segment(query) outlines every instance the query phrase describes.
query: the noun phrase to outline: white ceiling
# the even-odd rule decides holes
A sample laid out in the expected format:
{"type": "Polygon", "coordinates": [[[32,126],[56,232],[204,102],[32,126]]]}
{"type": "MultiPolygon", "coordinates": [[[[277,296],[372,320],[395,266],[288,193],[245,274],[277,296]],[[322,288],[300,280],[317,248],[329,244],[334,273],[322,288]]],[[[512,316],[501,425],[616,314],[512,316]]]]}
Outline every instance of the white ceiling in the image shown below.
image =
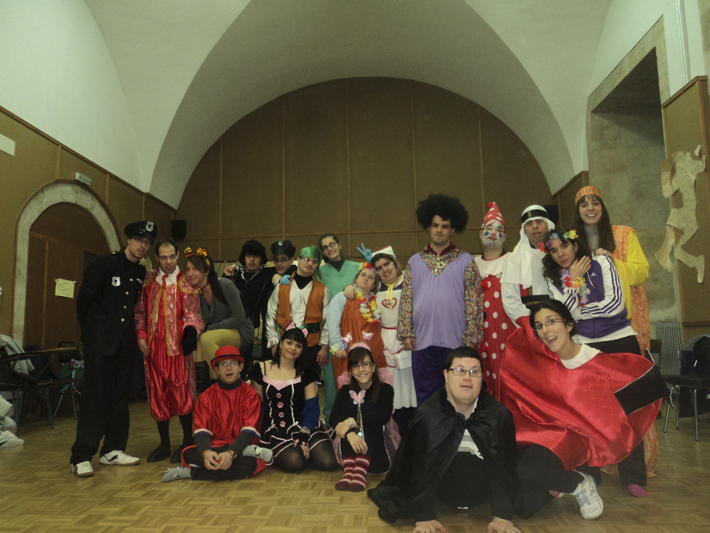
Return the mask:
{"type": "Polygon", "coordinates": [[[251,0],[120,0],[85,0],[103,35],[123,89],[136,140],[140,172],[145,189],[176,207],[191,173],[207,149],[236,121],[279,95],[313,83],[346,77],[381,76],[411,79],[436,85],[475,101],[504,121],[532,150],[554,192],[586,165],[584,132],[585,112],[597,50],[610,0],[251,0]]]}

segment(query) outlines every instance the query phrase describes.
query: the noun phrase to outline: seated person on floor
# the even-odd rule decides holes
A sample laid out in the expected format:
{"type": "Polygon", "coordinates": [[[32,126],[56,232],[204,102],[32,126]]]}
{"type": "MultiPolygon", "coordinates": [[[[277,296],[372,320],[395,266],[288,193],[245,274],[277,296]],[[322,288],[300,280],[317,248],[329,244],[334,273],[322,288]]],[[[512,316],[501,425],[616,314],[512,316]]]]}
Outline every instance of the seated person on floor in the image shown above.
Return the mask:
{"type": "Polygon", "coordinates": [[[627,353],[610,354],[574,341],[575,323],[569,310],[562,302],[551,300],[533,306],[529,319],[521,318],[518,322],[519,327],[508,340],[501,365],[499,400],[511,411],[516,426],[518,453],[517,473],[521,484],[515,514],[528,519],[554,498],[552,493],[571,493],[577,500],[583,518],[589,520],[599,518],[603,512],[603,502],[596,489],[595,478],[579,470],[614,464],[635,453],[642,438],[654,421],[662,398],[667,392],[659,371],[651,362],[638,355],[627,353]]]}
{"type": "Polygon", "coordinates": [[[394,391],[391,385],[381,382],[369,347],[364,343],[355,343],[348,352],[347,369],[350,374],[350,382],[348,386],[342,386],[336,397],[330,417],[330,424],[340,438],[340,449],[343,461],[344,477],[334,486],[338,490],[348,490],[352,492],[358,492],[366,490],[366,476],[368,472],[383,473],[390,468],[390,459],[385,444],[385,426],[392,416],[394,397],[394,391]]]}
{"type": "Polygon", "coordinates": [[[242,380],[241,373],[244,367],[244,360],[238,349],[232,346],[226,346],[218,349],[212,364],[219,377],[218,381],[204,392],[199,398],[194,409],[195,445],[183,450],[182,461],[185,466],[174,467],[167,470],[161,479],[165,482],[181,479],[210,480],[243,479],[252,476],[265,468],[266,462],[271,460],[271,451],[253,445],[259,440],[261,421],[261,401],[258,394],[242,380]]]}
{"type": "Polygon", "coordinates": [[[413,518],[417,521],[413,533],[432,533],[446,530],[436,518],[435,501],[463,508],[473,507],[490,500],[493,518],[488,527],[489,533],[521,533],[511,522],[515,495],[516,443],[515,428],[512,415],[503,405],[486,393],[482,378],[483,370],[481,357],[475,349],[461,346],[450,353],[445,363],[445,385],[419,406],[412,419],[406,436],[398,449],[386,479],[376,488],[368,491],[368,496],[379,508],[379,518],[391,523],[400,518],[413,518]]]}

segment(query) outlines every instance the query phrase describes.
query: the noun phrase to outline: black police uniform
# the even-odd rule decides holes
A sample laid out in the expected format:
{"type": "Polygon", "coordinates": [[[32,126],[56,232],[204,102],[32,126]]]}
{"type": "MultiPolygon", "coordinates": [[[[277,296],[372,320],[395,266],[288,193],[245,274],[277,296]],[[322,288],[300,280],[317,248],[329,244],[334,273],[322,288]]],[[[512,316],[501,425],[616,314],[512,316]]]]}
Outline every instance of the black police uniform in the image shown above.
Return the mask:
{"type": "MultiPolygon", "coordinates": [[[[138,346],[133,309],[140,295],[146,270],[140,263],[129,261],[124,249],[98,258],[85,271],[81,288],[77,297],[77,311],[82,334],[85,362],[84,378],[85,387],[78,419],[76,441],[72,447],[71,464],[75,465],[90,460],[97,452],[103,436],[104,440],[100,456],[115,450],[125,451],[129,429],[129,409],[132,369],[140,353],[138,346]]],[[[134,225],[142,225],[145,229],[146,221],[127,225],[125,232],[129,237],[146,236],[154,238],[157,231],[154,224],[148,222],[150,231],[136,231],[134,225]]]]}

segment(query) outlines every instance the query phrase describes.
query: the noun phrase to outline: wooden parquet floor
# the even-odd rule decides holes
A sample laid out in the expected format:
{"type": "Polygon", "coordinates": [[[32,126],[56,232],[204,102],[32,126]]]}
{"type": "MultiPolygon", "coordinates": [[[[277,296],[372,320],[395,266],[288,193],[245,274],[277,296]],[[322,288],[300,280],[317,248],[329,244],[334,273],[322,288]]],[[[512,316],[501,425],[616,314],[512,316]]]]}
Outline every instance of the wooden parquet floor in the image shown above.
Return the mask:
{"type": "MultiPolygon", "coordinates": [[[[168,462],[148,464],[143,461],[157,444],[157,431],[144,401],[131,404],[131,434],[127,451],[143,460],[140,465],[131,467],[103,466],[94,458],[95,477],[80,480],[71,474],[68,460],[77,422],[70,416],[57,419],[57,429],[50,430],[45,418],[26,415],[18,435],[25,440],[25,446],[0,450],[0,533],[46,532],[167,533],[197,532],[212,533],[280,533],[403,532],[412,530],[413,523],[401,521],[392,526],[380,520],[365,493],[344,493],[333,490],[340,473],[322,473],[310,469],[299,475],[289,475],[270,469],[249,480],[234,482],[160,481],[168,462]]],[[[515,523],[525,533],[650,533],[710,533],[710,414],[701,416],[701,441],[694,440],[692,419],[681,419],[681,430],[670,427],[667,434],[662,433],[662,420],[656,420],[661,449],[656,477],[648,481],[649,498],[637,499],[628,496],[615,477],[606,476],[599,492],[605,501],[605,513],[599,521],[586,522],[580,516],[574,499],[568,496],[553,502],[530,520],[516,519],[515,523]]],[[[439,519],[451,533],[485,532],[490,517],[488,505],[467,512],[445,508],[439,509],[439,519]]],[[[175,419],[172,425],[173,441],[178,442],[179,424],[175,419]]],[[[369,487],[374,486],[384,476],[370,476],[369,487]]]]}

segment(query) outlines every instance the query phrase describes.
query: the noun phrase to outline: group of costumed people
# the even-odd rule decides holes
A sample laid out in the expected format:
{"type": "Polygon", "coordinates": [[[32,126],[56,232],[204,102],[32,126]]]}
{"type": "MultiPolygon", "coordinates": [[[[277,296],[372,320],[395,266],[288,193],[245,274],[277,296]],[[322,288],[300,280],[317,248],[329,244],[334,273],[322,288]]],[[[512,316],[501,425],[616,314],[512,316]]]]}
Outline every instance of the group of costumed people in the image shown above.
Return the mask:
{"type": "MultiPolygon", "coordinates": [[[[402,268],[391,245],[373,253],[361,245],[364,262],[345,261],[338,237],[325,233],[315,245],[296,251],[288,240],[272,244],[274,267],[267,266],[264,246],[253,240],[244,245],[239,263],[219,277],[206,248],[185,249],[187,264],[184,274],[176,264],[180,255],[174,242],[166,238],[154,247],[160,268],[139,277],[143,289],[133,294],[137,344],[144,357],[151,415],[157,422],[160,443],[147,460],[183,463],[167,470],[162,479],[244,479],[270,465],[295,474],[310,465],[319,470],[344,470],[334,488],[358,492],[367,489],[367,473],[387,473],[386,480],[368,493],[383,520],[414,519],[416,533],[443,530],[435,511],[437,501],[468,508],[490,500],[493,517],[488,531],[517,532],[512,516],[530,517],[555,497],[572,493],[585,520],[601,517],[604,505],[595,487],[601,480],[599,467],[615,468],[631,496],[644,497],[647,473],[652,474],[658,451],[653,423],[664,391],[658,370],[640,354],[648,345],[648,307],[643,286],[649,268],[633,229],[611,225],[599,189],[585,186],[578,194],[576,227],[566,230],[555,226],[541,205],[526,207],[521,217],[520,242],[512,253],[505,253],[506,225],[498,206],[492,202],[479,231],[483,254],[475,258],[452,244],[453,235],[464,230],[469,216],[459,199],[435,194],[419,203],[417,217],[431,242],[402,268]],[[215,383],[196,399],[193,357],[209,364],[215,383]],[[173,450],[169,436],[169,419],[178,415],[183,429],[183,442],[173,450]],[[260,361],[250,361],[255,331],[262,331],[260,361]],[[324,388],[323,419],[318,399],[318,384],[324,388]]],[[[144,227],[139,251],[129,235],[126,257],[147,252],[144,227]]],[[[135,464],[140,460],[125,454],[125,441],[121,453],[103,464],[135,464]]],[[[74,473],[83,477],[90,473],[72,459],[74,473]]]]}

